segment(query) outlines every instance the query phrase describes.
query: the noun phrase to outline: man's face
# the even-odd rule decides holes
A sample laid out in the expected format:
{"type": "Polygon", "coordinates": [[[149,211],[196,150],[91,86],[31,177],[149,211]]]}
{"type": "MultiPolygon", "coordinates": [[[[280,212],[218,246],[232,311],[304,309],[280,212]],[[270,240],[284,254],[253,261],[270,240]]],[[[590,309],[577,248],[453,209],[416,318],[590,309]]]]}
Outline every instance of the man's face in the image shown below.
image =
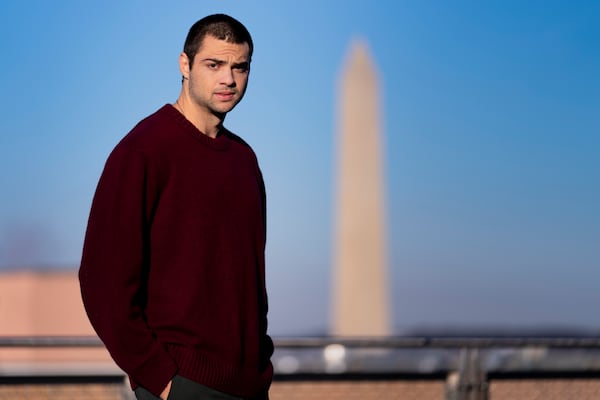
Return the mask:
{"type": "MultiPolygon", "coordinates": [[[[203,40],[199,49],[194,58],[193,65],[188,70],[188,80],[183,83],[188,85],[190,98],[200,112],[207,112],[213,114],[224,114],[232,110],[242,98],[247,87],[250,65],[249,47],[247,43],[240,44],[230,43],[207,35],[203,40]]],[[[182,68],[185,77],[185,64],[182,68]]],[[[184,55],[185,60],[188,57],[184,55]]]]}

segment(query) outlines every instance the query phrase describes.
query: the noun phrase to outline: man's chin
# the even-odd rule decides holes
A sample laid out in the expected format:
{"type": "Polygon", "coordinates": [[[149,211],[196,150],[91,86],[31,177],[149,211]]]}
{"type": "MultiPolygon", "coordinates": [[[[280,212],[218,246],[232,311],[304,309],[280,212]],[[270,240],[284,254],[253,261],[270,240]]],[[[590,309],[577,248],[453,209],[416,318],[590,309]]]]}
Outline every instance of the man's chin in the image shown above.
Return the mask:
{"type": "Polygon", "coordinates": [[[223,115],[227,114],[230,111],[237,105],[237,102],[233,103],[234,102],[227,104],[223,104],[217,107],[213,107],[212,112],[216,115],[222,114],[223,115]]]}

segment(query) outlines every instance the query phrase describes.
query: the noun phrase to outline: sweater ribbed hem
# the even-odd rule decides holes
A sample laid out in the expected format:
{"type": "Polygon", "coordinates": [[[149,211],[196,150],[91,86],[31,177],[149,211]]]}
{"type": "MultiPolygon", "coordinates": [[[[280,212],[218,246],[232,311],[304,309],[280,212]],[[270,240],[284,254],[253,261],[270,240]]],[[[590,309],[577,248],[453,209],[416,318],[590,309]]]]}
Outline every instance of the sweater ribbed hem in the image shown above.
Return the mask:
{"type": "Polygon", "coordinates": [[[225,393],[245,398],[251,398],[266,392],[269,388],[273,377],[273,369],[271,364],[263,371],[259,371],[258,367],[253,368],[247,365],[237,365],[229,364],[225,361],[217,360],[207,357],[196,349],[188,347],[173,345],[168,345],[168,351],[176,361],[178,368],[178,374],[206,386],[225,393]]]}

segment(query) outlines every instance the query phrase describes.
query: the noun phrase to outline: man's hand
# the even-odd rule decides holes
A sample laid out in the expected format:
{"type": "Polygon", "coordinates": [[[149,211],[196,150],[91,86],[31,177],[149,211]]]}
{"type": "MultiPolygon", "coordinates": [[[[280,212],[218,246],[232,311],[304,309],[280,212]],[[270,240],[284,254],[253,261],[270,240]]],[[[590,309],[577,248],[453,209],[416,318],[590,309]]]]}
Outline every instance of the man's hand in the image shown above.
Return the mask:
{"type": "Polygon", "coordinates": [[[165,388],[162,392],[160,396],[161,399],[163,400],[167,400],[168,396],[169,395],[172,382],[172,380],[170,380],[165,388]]]}

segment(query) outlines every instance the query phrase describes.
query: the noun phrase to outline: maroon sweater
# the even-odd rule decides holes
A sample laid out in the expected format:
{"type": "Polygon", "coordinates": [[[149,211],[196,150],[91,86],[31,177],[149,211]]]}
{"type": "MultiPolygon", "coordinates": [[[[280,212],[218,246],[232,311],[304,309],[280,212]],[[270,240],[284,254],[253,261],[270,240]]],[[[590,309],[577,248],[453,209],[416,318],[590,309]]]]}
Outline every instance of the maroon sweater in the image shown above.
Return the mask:
{"type": "Polygon", "coordinates": [[[267,302],[264,267],[265,229],[265,199],[264,186],[255,155],[249,146],[238,137],[224,129],[215,140],[201,133],[171,105],[167,105],[139,123],[115,148],[109,157],[95,193],[88,224],[79,274],[82,296],[89,319],[115,361],[129,376],[133,387],[141,386],[158,395],[174,375],[178,374],[220,391],[243,397],[252,397],[268,390],[273,372],[270,360],[274,345],[267,335],[267,302]]]}

